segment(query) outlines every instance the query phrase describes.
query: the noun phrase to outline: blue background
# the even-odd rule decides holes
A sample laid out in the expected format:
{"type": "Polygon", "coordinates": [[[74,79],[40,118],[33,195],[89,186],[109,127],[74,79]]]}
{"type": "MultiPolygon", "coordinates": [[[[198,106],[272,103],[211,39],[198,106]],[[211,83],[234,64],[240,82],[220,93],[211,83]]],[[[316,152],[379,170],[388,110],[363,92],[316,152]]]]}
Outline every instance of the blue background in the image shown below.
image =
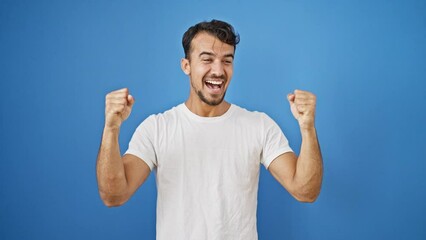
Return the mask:
{"type": "Polygon", "coordinates": [[[0,123],[1,157],[0,180],[0,239],[154,239],[156,190],[154,173],[125,206],[109,209],[104,206],[98,196],[95,169],[95,163],[103,126],[105,94],[117,88],[128,87],[137,101],[131,116],[122,127],[120,141],[123,152],[137,125],[150,114],[163,111],[184,101],[189,93],[188,79],[180,70],[181,36],[187,28],[197,22],[214,18],[230,21],[241,35],[241,43],[237,47],[234,78],[227,95],[228,100],[249,109],[266,112],[280,125],[297,153],[300,146],[300,136],[297,123],[291,115],[285,95],[297,88],[312,91],[317,95],[317,125],[325,166],[322,194],[314,204],[297,203],[262,167],[259,193],[258,228],[260,239],[426,239],[426,126],[426,1],[203,1],[18,1],[0,0],[0,123]]]}

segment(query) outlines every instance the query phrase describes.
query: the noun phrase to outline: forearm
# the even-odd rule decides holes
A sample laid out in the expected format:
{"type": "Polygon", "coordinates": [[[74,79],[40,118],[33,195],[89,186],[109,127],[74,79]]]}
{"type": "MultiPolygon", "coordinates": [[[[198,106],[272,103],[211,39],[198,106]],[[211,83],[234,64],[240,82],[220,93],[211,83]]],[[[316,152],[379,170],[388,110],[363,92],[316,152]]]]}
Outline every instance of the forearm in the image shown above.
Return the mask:
{"type": "Polygon", "coordinates": [[[321,187],[323,171],[322,157],[316,131],[315,128],[308,129],[310,130],[304,129],[301,130],[302,138],[302,142],[299,156],[297,160],[296,169],[293,180],[297,184],[301,198],[304,198],[308,201],[314,201],[319,194],[321,187]]]}
{"type": "Polygon", "coordinates": [[[105,127],[99,152],[97,162],[97,169],[98,187],[102,200],[108,205],[120,205],[124,196],[126,195],[127,187],[127,181],[123,162],[121,156],[118,140],[119,132],[119,128],[113,129],[105,127]]]}

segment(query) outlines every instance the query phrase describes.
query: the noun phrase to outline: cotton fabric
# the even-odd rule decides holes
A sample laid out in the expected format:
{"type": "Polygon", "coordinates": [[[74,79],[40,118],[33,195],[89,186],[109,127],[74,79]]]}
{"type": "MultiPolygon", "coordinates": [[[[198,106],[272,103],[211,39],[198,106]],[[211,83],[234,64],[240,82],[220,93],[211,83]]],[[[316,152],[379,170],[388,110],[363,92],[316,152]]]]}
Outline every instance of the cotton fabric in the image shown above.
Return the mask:
{"type": "Polygon", "coordinates": [[[184,240],[224,240],[228,239],[257,240],[256,220],[257,198],[260,165],[262,164],[267,168],[276,157],[284,153],[292,151],[285,136],[277,124],[264,113],[252,112],[232,104],[226,113],[218,117],[202,117],[192,113],[183,103],[163,113],[150,116],[138,126],[130,142],[126,154],[132,154],[142,159],[156,173],[157,195],[157,240],[179,239],[184,240]]]}

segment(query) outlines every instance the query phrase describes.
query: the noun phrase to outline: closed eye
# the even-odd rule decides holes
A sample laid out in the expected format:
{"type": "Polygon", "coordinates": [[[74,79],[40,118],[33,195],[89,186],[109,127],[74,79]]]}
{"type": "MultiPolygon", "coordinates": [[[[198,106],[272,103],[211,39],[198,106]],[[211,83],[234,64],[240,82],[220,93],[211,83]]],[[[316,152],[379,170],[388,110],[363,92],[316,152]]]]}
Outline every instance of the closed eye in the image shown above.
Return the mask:
{"type": "Polygon", "coordinates": [[[230,59],[227,59],[223,61],[225,64],[231,64],[234,62],[230,59]]]}

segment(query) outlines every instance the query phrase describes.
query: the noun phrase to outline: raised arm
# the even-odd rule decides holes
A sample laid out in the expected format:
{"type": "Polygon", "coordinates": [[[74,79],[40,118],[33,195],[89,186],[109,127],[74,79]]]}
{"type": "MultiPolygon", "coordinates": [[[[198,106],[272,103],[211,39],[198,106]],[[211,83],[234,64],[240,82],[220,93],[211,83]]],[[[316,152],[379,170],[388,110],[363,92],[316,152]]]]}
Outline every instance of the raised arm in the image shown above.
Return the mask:
{"type": "Polygon", "coordinates": [[[278,182],[288,190],[291,195],[301,202],[314,202],[317,198],[320,192],[322,182],[323,170],[322,158],[314,122],[315,118],[316,97],[312,93],[295,89],[295,92],[287,96],[293,115],[298,121],[300,128],[302,139],[300,154],[298,157],[293,153],[286,153],[279,156],[271,163],[268,169],[278,182]]]}
{"type": "Polygon", "coordinates": [[[135,99],[129,93],[128,89],[124,88],[110,93],[106,96],[105,119],[105,124],[97,160],[97,177],[100,196],[106,206],[110,207],[119,206],[125,203],[133,194],[137,189],[146,179],[149,175],[150,169],[146,163],[136,156],[128,154],[121,157],[118,140],[121,124],[129,117],[135,99]]]}

